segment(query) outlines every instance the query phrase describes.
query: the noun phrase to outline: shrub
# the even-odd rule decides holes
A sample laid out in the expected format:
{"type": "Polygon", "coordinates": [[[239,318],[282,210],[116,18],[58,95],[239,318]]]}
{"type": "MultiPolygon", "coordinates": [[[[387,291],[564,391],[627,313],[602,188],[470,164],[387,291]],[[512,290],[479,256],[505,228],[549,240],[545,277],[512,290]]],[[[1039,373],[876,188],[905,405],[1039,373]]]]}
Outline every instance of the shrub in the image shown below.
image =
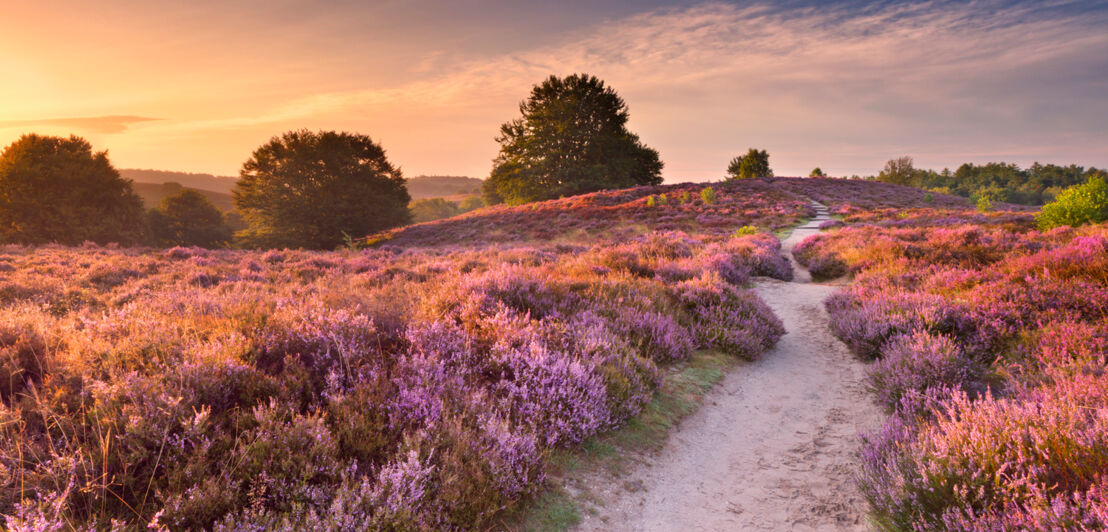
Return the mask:
{"type": "Polygon", "coordinates": [[[1054,201],[1043,206],[1036,218],[1040,228],[1045,229],[1062,226],[1070,226],[1074,227],[1089,223],[1099,223],[1108,220],[1108,185],[1102,177],[1092,177],[1084,184],[1071,187],[1060,193],[1054,201]]]}
{"type": "Polygon", "coordinates": [[[985,213],[993,211],[994,208],[992,199],[986,195],[980,195],[976,202],[976,207],[979,212],[985,213]]]}
{"type": "Polygon", "coordinates": [[[832,255],[817,255],[810,260],[808,264],[809,272],[813,280],[819,281],[836,279],[845,275],[849,272],[847,266],[843,261],[832,255]]]}
{"type": "Polygon", "coordinates": [[[1108,464],[1108,422],[1096,413],[1096,408],[1080,398],[1064,395],[1041,402],[1018,402],[1002,399],[972,400],[957,393],[933,422],[913,427],[894,418],[881,433],[867,438],[863,455],[863,472],[859,483],[872,508],[875,523],[881,530],[947,530],[990,529],[988,522],[1002,523],[1008,520],[1027,523],[1048,517],[1047,509],[1064,522],[1104,524],[1102,489],[1108,464]]]}
{"type": "Polygon", "coordinates": [[[882,357],[868,368],[868,386],[877,397],[878,402],[891,411],[901,404],[902,400],[912,394],[925,395],[932,390],[956,387],[965,392],[976,395],[984,391],[982,383],[984,368],[968,356],[949,337],[918,331],[892,339],[882,350],[882,357]]]}
{"type": "Polygon", "coordinates": [[[714,276],[705,276],[694,280],[683,282],[676,287],[677,295],[691,317],[689,325],[700,347],[716,349],[722,352],[748,360],[754,360],[771,347],[785,332],[781,322],[764,303],[751,292],[739,289],[714,276]]]}
{"type": "Polygon", "coordinates": [[[716,193],[712,187],[704,187],[700,192],[700,196],[705,203],[710,205],[715,203],[716,199],[716,193]]]}

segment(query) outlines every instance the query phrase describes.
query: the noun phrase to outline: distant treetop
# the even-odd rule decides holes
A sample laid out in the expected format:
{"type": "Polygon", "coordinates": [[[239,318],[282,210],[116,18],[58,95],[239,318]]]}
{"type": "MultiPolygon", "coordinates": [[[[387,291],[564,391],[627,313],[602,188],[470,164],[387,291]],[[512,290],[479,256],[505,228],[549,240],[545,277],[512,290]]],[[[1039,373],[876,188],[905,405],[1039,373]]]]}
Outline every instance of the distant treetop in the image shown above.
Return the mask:
{"type": "Polygon", "coordinates": [[[877,177],[881,181],[918,187],[933,191],[966,197],[978,202],[981,198],[1015,204],[1038,205],[1051,201],[1067,187],[1084,183],[1092,177],[1108,177],[1108,172],[1094,167],[1088,168],[1072,164],[1064,166],[1060,165],[1035,163],[1024,170],[1014,163],[992,162],[983,164],[965,163],[953,171],[946,169],[940,171],[916,169],[911,157],[903,156],[889,161],[877,177]]]}
{"type": "Polygon", "coordinates": [[[460,176],[435,176],[422,175],[406,179],[406,185],[411,198],[415,200],[429,198],[481,193],[483,181],[477,178],[460,176]]]}
{"type": "Polygon", "coordinates": [[[149,211],[147,217],[151,234],[151,239],[154,245],[162,247],[183,246],[197,246],[207,248],[215,248],[227,246],[231,241],[232,233],[225,220],[223,215],[200,191],[182,188],[175,193],[164,197],[159,206],[149,211]]]}
{"type": "Polygon", "coordinates": [[[907,185],[912,185],[916,175],[913,158],[909,156],[903,156],[888,161],[883,169],[876,178],[880,181],[894,184],[907,185]]]}
{"type": "Polygon", "coordinates": [[[737,156],[730,161],[727,170],[727,179],[740,179],[760,177],[773,177],[773,172],[769,165],[769,156],[767,151],[751,148],[745,155],[737,156]]]}
{"type": "Polygon", "coordinates": [[[177,183],[185,187],[224,193],[230,193],[239,178],[228,176],[217,176],[210,174],[144,169],[119,169],[120,175],[137,183],[153,183],[158,184],[170,182],[177,183]]]}

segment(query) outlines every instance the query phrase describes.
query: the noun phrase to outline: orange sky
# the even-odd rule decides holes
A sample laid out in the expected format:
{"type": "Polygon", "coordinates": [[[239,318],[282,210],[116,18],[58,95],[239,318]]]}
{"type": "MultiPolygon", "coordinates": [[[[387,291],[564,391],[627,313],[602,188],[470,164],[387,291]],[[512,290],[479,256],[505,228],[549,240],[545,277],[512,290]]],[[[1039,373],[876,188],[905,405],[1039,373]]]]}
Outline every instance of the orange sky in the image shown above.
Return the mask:
{"type": "Polygon", "coordinates": [[[253,149],[273,136],[293,128],[355,130],[377,139],[406,174],[486,175],[497,148],[493,140],[499,124],[518,115],[517,104],[545,76],[583,71],[599,76],[619,91],[631,107],[631,129],[662,154],[668,182],[720,178],[729,158],[751,147],[766,148],[778,175],[805,174],[816,165],[833,174],[874,173],[891,157],[913,154],[919,167],[955,166],[966,161],[1056,162],[1108,167],[1108,38],[1106,9],[1098,3],[1056,3],[1050,10],[1022,2],[894,4],[873,8],[849,3],[768,7],[762,4],[629,2],[564,4],[560,11],[545,3],[406,3],[188,2],[0,2],[0,144],[6,145],[23,133],[80,134],[109,153],[116,167],[161,169],[234,175],[253,149]]]}

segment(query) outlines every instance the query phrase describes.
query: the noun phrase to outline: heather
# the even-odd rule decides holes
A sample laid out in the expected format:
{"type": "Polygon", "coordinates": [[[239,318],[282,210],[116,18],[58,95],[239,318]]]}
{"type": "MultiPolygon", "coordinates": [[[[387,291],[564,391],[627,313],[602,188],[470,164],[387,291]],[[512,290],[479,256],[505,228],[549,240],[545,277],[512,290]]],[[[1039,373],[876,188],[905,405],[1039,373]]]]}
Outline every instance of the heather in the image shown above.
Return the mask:
{"type": "MultiPolygon", "coordinates": [[[[703,348],[750,361],[768,350],[784,332],[775,315],[745,286],[754,275],[789,279],[792,273],[776,239],[765,233],[733,235],[710,228],[702,233],[663,231],[629,237],[617,245],[498,245],[475,251],[459,247],[403,248],[394,246],[333,252],[208,250],[187,247],[164,250],[48,246],[0,248],[0,506],[4,526],[12,529],[143,528],[149,525],[180,529],[472,529],[542,486],[550,451],[575,445],[638,414],[664,379],[667,368],[703,348]]],[[[794,212],[785,206],[773,219],[794,212]]]]}
{"type": "Polygon", "coordinates": [[[481,246],[538,242],[565,243],[612,241],[623,241],[654,232],[680,231],[723,237],[749,225],[774,230],[787,228],[812,214],[809,202],[795,192],[781,188],[772,180],[750,179],[709,185],[688,183],[676,185],[643,186],[626,189],[597,192],[519,206],[496,206],[482,209],[452,218],[407,226],[368,237],[364,243],[375,245],[388,244],[402,246],[481,246]]]}
{"type": "Polygon", "coordinates": [[[969,208],[970,204],[966,199],[942,193],[931,193],[921,189],[909,186],[858,179],[812,178],[781,177],[765,180],[777,188],[802,195],[822,204],[840,209],[843,213],[861,210],[918,207],[957,209],[969,208]]]}
{"type": "Polygon", "coordinates": [[[1108,230],[1104,225],[1038,231],[1030,215],[1015,211],[980,213],[920,209],[901,215],[847,215],[845,228],[813,236],[796,249],[801,262],[831,261],[853,275],[853,284],[827,299],[832,331],[861,358],[875,361],[869,368],[870,389],[892,415],[884,428],[865,437],[860,484],[872,507],[872,521],[881,530],[1098,530],[1108,526],[1108,476],[1108,381],[1105,370],[1108,359],[1108,230]]]}

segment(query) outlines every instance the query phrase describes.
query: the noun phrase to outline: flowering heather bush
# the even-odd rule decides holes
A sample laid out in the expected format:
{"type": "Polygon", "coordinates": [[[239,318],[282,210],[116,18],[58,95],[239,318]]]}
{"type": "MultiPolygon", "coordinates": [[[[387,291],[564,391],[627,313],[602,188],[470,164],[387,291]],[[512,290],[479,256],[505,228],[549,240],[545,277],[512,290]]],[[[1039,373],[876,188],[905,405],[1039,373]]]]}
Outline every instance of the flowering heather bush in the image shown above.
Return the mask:
{"type": "Polygon", "coordinates": [[[870,385],[881,403],[895,412],[882,430],[866,437],[860,485],[871,504],[873,521],[881,530],[1100,530],[1108,526],[1105,492],[1108,482],[1108,338],[1108,225],[1037,232],[1023,214],[943,214],[906,217],[903,224],[860,223],[806,241],[797,254],[810,262],[824,255],[842,261],[855,275],[855,283],[827,300],[833,332],[861,357],[877,360],[869,370],[870,385]]]}
{"type": "Polygon", "coordinates": [[[957,393],[932,419],[912,428],[895,419],[880,435],[867,439],[863,460],[862,487],[874,510],[873,517],[880,528],[892,530],[994,530],[1075,529],[1097,530],[1108,526],[1104,495],[1108,457],[1108,419],[1103,414],[1106,404],[1065,394],[1038,402],[987,398],[975,401],[957,393]],[[1054,526],[1038,527],[1033,524],[1050,523],[1054,526]]]}
{"type": "Polygon", "coordinates": [[[890,340],[883,349],[882,357],[869,367],[869,386],[881,404],[891,411],[900,406],[904,398],[914,395],[926,395],[931,392],[949,389],[953,386],[967,393],[978,395],[985,391],[984,378],[984,369],[978,361],[966,356],[960,347],[948,337],[917,330],[890,340]]]}
{"type": "MultiPolygon", "coordinates": [[[[777,241],[765,232],[736,236],[714,226],[698,232],[627,233],[619,245],[494,246],[475,251],[444,247],[330,252],[173,249],[165,250],[4,246],[1,250],[0,325],[0,526],[13,529],[124,528],[215,529],[468,529],[482,526],[497,512],[540,487],[550,449],[579,442],[640,412],[663,381],[664,365],[687,359],[695,348],[712,348],[745,358],[758,357],[784,333],[779,322],[745,285],[755,275],[792,276],[777,241]]],[[[775,193],[748,202],[723,185],[712,208],[741,222],[793,219],[791,198],[769,214],[745,213],[775,193]]],[[[623,208],[600,195],[578,200],[599,209],[623,208]]],[[[684,205],[700,216],[699,199],[691,194],[684,205]]],[[[676,226],[697,227],[686,217],[672,220],[676,226]]]]}
{"type": "Polygon", "coordinates": [[[749,360],[755,359],[775,343],[785,332],[783,325],[767,306],[750,291],[738,289],[713,276],[706,276],[681,283],[678,288],[680,299],[691,318],[690,325],[699,347],[716,349],[749,360]]]}

